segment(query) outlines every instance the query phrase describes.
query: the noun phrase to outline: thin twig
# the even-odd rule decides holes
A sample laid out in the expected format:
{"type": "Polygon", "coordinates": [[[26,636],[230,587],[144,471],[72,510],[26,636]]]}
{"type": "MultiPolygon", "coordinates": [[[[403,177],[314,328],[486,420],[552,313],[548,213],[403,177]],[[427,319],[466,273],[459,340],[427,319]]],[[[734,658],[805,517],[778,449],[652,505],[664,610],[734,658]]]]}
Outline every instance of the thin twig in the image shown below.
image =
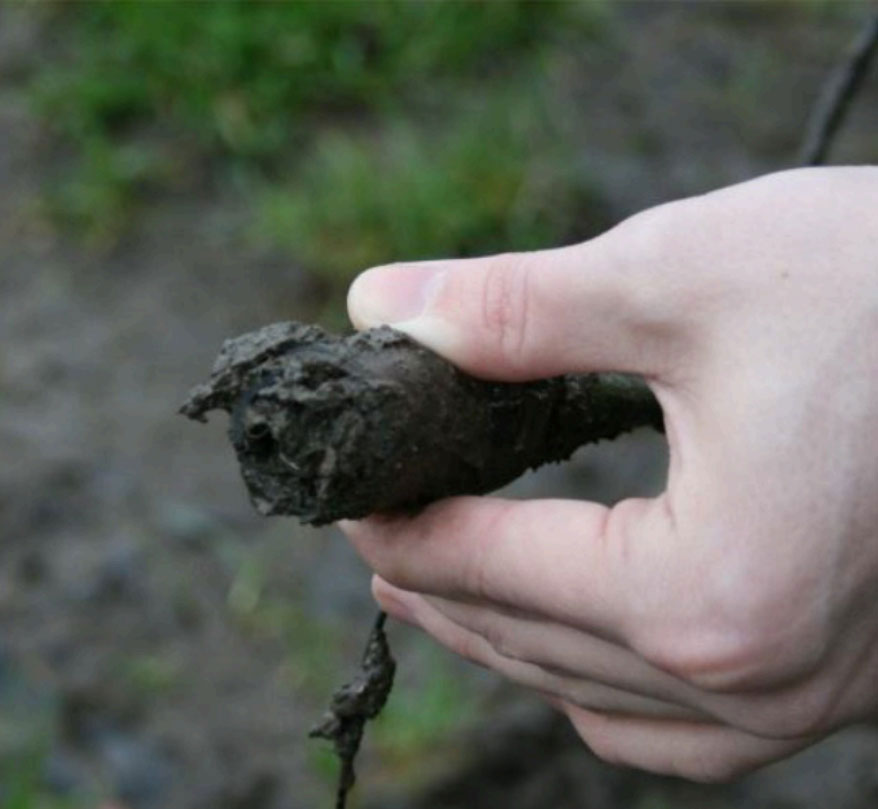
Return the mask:
{"type": "Polygon", "coordinates": [[[365,722],[376,717],[383,707],[391,690],[395,669],[395,662],[391,654],[384,630],[387,614],[381,611],[377,614],[364,651],[360,669],[351,681],[338,688],[333,695],[330,706],[319,725],[312,729],[309,735],[331,740],[341,764],[337,784],[335,809],[345,809],[348,793],[355,781],[354,762],[362,740],[365,722]]]}
{"type": "Polygon", "coordinates": [[[806,166],[820,165],[825,162],[835,136],[850,106],[852,100],[864,82],[872,59],[878,49],[878,11],[874,11],[852,44],[844,61],[831,75],[823,87],[809,119],[806,137],[799,154],[799,164],[806,166]]]}

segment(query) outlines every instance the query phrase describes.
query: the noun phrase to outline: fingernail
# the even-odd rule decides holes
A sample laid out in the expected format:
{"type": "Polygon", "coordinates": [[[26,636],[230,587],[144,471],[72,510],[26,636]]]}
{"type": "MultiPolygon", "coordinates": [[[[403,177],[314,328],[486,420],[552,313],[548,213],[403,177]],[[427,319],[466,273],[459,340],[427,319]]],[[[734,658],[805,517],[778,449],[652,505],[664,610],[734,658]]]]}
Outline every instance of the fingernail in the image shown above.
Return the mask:
{"type": "Polygon", "coordinates": [[[352,320],[358,327],[370,327],[386,324],[390,325],[415,319],[429,306],[441,286],[446,271],[442,263],[423,262],[419,263],[381,266],[364,272],[353,282],[348,295],[348,309],[352,320]]]}

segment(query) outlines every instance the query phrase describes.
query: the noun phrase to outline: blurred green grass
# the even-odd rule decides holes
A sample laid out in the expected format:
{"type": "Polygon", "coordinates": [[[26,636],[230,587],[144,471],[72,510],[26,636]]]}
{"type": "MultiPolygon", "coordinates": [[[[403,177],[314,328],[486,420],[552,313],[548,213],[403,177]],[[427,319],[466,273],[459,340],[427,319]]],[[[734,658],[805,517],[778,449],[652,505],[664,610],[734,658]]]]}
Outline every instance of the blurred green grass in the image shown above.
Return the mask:
{"type": "Polygon", "coordinates": [[[0,659],[0,808],[5,809],[75,809],[89,805],[87,795],[61,794],[47,783],[46,770],[54,740],[59,737],[60,731],[57,700],[39,684],[35,684],[27,671],[0,659]]]}
{"type": "Polygon", "coordinates": [[[538,80],[550,49],[560,40],[597,41],[604,35],[611,12],[605,0],[574,2],[471,2],[415,3],[381,2],[220,3],[163,5],[96,3],[74,8],[58,5],[44,11],[46,29],[57,46],[34,70],[27,89],[61,159],[42,200],[42,212],[54,226],[99,249],[116,245],[148,206],[160,203],[166,194],[209,188],[234,188],[254,206],[254,237],[329,283],[333,294],[363,267],[385,260],[539,247],[579,235],[577,223],[588,218],[596,199],[581,171],[560,169],[575,160],[582,145],[564,144],[543,110],[538,80]]]}
{"type": "Polygon", "coordinates": [[[514,116],[502,103],[465,113],[452,130],[434,134],[399,120],[387,125],[380,135],[356,135],[339,130],[328,133],[315,145],[301,171],[289,181],[263,189],[254,228],[258,238],[295,256],[306,267],[316,269],[329,287],[329,300],[340,299],[353,271],[386,262],[535,249],[578,237],[603,217],[601,201],[589,175],[569,161],[537,108],[518,103],[514,116]]]}
{"type": "Polygon", "coordinates": [[[426,638],[416,636],[414,649],[420,654],[423,671],[417,680],[400,678],[386,707],[372,729],[374,743],[379,750],[384,769],[396,781],[406,778],[422,780],[430,774],[426,763],[437,749],[449,754],[448,745],[456,732],[467,726],[480,707],[480,700],[471,684],[460,676],[460,668],[453,665],[447,651],[439,648],[426,638]]]}
{"type": "Polygon", "coordinates": [[[34,747],[13,757],[4,759],[3,764],[0,768],[3,790],[0,794],[0,805],[5,809],[76,809],[90,805],[86,799],[73,796],[60,796],[44,786],[44,774],[46,753],[42,747],[34,747]]]}
{"type": "Polygon", "coordinates": [[[117,134],[138,119],[158,117],[186,130],[201,148],[227,155],[270,158],[308,128],[307,115],[352,109],[386,109],[406,100],[398,96],[422,84],[496,70],[500,64],[535,48],[549,29],[570,23],[572,4],[550,2],[537,4],[514,1],[501,3],[305,2],[290,4],[227,3],[157,5],[96,3],[74,10],[58,10],[64,38],[59,57],[42,68],[33,86],[40,105],[60,131],[79,139],[117,134]]]}

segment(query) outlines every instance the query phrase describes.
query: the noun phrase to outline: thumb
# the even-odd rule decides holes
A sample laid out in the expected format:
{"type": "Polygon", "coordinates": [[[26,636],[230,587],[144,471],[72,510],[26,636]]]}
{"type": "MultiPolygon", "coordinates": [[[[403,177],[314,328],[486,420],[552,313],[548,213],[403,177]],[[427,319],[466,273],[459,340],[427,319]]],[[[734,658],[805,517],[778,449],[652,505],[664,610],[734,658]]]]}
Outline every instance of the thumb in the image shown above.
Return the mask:
{"type": "Polygon", "coordinates": [[[348,312],[357,329],[386,324],[403,331],[473,375],[501,380],[515,381],[575,372],[618,371],[660,377],[672,324],[649,261],[639,262],[625,236],[633,230],[623,225],[597,238],[577,245],[542,251],[504,254],[470,259],[393,264],[370,269],[354,280],[348,295],[348,312]]]}

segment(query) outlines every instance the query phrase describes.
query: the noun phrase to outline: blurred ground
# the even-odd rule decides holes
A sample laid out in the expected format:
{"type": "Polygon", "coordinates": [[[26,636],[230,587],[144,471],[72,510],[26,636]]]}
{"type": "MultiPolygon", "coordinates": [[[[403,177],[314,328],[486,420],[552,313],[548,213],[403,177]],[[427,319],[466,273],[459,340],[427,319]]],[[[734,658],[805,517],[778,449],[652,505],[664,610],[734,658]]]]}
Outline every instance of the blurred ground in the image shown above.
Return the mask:
{"type": "MultiPolygon", "coordinates": [[[[93,53],[76,52],[79,41],[110,53],[140,46],[138,25],[105,42],[54,7],[0,6],[0,438],[5,460],[0,479],[0,807],[87,807],[258,809],[328,806],[333,764],[305,735],[332,688],[354,663],[372,616],[367,574],[336,534],[258,518],[248,505],[219,421],[199,429],[173,414],[189,386],[204,377],[223,338],[280,318],[339,320],[339,295],[351,275],[372,261],[547,244],[584,236],[644,206],[740,180],[789,163],[819,84],[849,38],[866,6],[839,2],[790,4],[619,4],[544,23],[500,21],[466,19],[479,59],[461,56],[455,73],[432,80],[428,63],[417,85],[393,83],[416,63],[404,46],[378,44],[402,55],[380,84],[366,83],[335,104],[300,93],[276,144],[195,133],[198,117],[173,116],[202,91],[199,84],[183,99],[168,89],[157,112],[133,114],[152,99],[128,89],[120,125],[99,116],[80,126],[59,98],[119,98],[121,80],[93,53]],[[443,141],[420,137],[448,115],[454,124],[443,141]],[[385,99],[369,110],[356,94],[385,99]],[[79,82],[89,65],[103,80],[79,82]],[[508,50],[493,58],[492,36],[508,50]]],[[[367,736],[358,805],[379,807],[638,807],[872,807],[878,799],[878,732],[856,729],[731,787],[698,787],[614,770],[590,758],[565,727],[522,696],[396,627],[401,677],[387,714],[367,736]],[[480,730],[486,716],[505,730],[480,730]]],[[[656,438],[638,436],[579,454],[573,464],[526,478],[513,492],[614,498],[659,487],[663,448],[656,438]]],[[[872,77],[836,147],[835,162],[878,160],[878,77],[872,77]]],[[[331,44],[357,24],[389,32],[391,23],[342,18],[326,36],[331,44]]],[[[224,95],[216,131],[227,133],[235,96],[224,95]]],[[[293,104],[284,88],[264,95],[293,104]]]]}

